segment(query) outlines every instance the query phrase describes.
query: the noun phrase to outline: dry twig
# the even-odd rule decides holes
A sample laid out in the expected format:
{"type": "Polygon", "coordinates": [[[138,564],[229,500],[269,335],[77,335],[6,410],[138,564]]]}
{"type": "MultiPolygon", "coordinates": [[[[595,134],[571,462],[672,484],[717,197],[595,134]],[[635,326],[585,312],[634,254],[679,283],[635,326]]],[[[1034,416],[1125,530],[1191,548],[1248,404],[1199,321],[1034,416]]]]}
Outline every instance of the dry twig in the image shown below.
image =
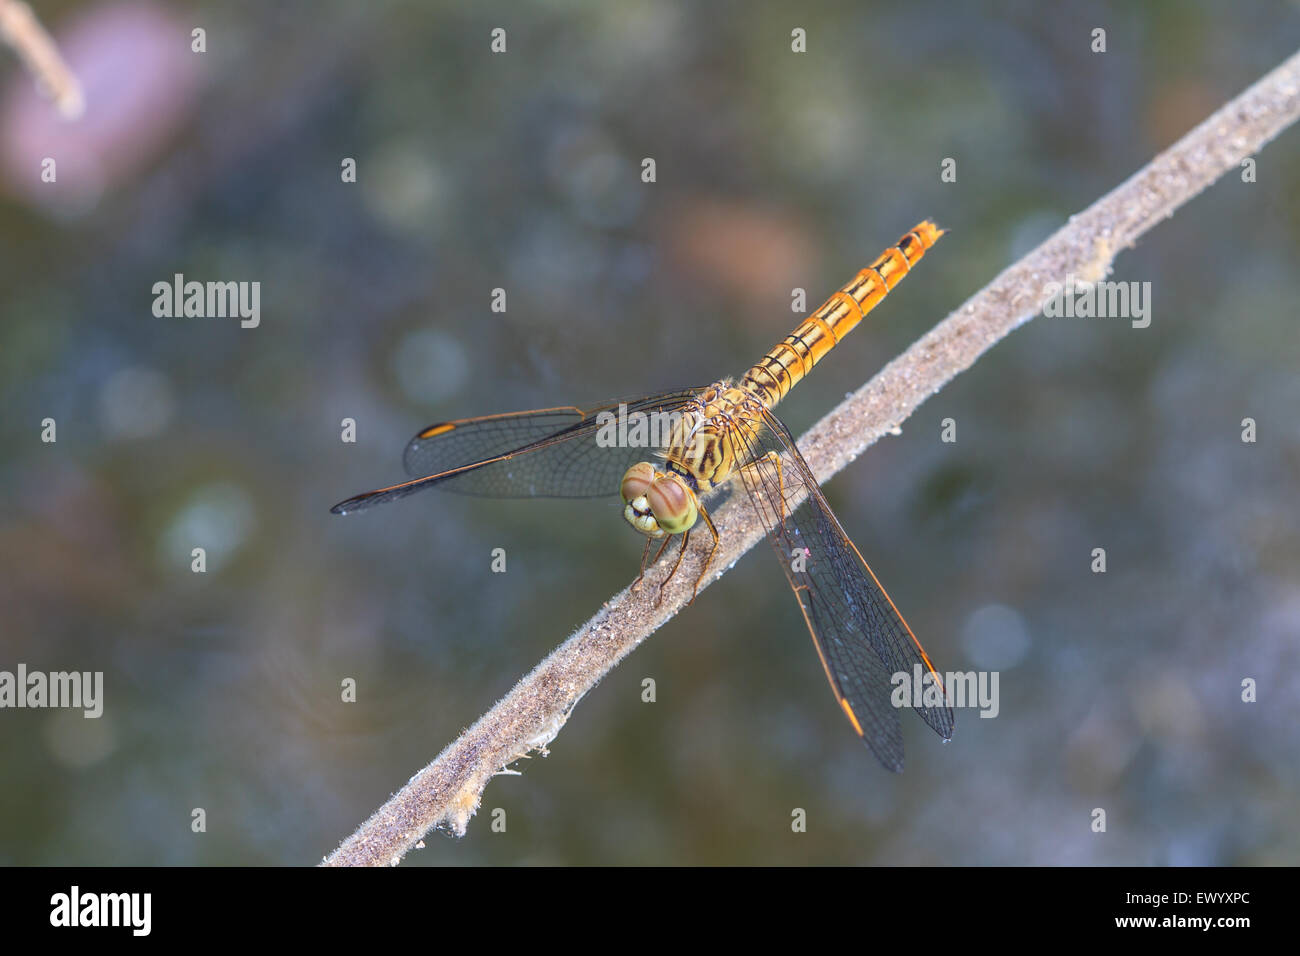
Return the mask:
{"type": "Polygon", "coordinates": [[[16,0],[0,0],[0,38],[14,48],[36,80],[39,89],[54,102],[60,113],[65,119],[76,119],[83,113],[84,101],[79,82],[64,61],[51,37],[37,19],[29,6],[16,0]]]}

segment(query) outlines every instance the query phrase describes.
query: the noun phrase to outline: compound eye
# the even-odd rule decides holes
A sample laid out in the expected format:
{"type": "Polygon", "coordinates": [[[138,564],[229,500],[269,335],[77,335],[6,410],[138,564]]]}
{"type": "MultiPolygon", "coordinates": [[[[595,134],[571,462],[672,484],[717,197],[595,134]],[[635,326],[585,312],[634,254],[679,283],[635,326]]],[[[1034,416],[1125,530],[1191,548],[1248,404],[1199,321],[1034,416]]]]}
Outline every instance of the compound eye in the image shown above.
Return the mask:
{"type": "Polygon", "coordinates": [[[659,526],[670,534],[678,534],[689,530],[696,522],[698,515],[697,501],[695,496],[678,475],[670,473],[653,482],[647,494],[648,501],[659,526]]]}
{"type": "Polygon", "coordinates": [[[655,472],[653,465],[647,462],[642,462],[634,465],[625,472],[620,488],[621,496],[625,502],[630,502],[646,494],[654,482],[655,472]]]}

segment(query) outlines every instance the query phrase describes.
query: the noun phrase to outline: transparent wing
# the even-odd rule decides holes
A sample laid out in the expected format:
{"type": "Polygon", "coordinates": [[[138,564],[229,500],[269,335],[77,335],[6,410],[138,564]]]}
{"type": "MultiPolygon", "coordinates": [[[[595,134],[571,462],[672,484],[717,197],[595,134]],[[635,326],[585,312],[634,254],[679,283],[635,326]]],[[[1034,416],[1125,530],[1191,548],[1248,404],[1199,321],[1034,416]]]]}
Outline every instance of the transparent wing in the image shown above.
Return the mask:
{"type": "Polygon", "coordinates": [[[633,464],[651,457],[659,447],[643,443],[607,442],[601,432],[604,412],[617,416],[622,405],[628,413],[649,418],[657,412],[667,416],[680,411],[697,395],[700,389],[687,389],[636,399],[609,402],[588,408],[562,407],[479,417],[435,424],[421,431],[408,443],[403,460],[407,473],[416,476],[414,480],[358,495],[332,507],[333,513],[348,514],[433,487],[462,494],[495,498],[526,497],[592,497],[616,494],[625,471],[633,464]]]}
{"type": "MultiPolygon", "coordinates": [[[[891,676],[903,671],[911,682],[915,666],[939,679],[926,653],[837,520],[786,426],[767,409],[763,410],[764,429],[751,441],[735,428],[728,432],[741,447],[733,448],[738,460],[753,462],[739,473],[799,602],[832,691],[851,724],[881,763],[896,772],[903,769],[903,742],[896,708],[891,704],[891,676]],[[792,514],[789,505],[802,489],[807,491],[807,500],[792,514]]],[[[953,711],[945,705],[927,706],[920,700],[913,708],[942,738],[950,739],[954,724],[953,711]]]]}

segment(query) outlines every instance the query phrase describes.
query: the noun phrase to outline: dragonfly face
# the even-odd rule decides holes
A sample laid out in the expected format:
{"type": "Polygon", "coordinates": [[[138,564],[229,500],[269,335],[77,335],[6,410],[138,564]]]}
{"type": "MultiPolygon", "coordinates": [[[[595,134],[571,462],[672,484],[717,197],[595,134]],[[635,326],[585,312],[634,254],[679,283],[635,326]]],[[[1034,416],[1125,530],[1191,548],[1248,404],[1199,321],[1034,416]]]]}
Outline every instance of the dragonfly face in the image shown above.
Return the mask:
{"type": "Polygon", "coordinates": [[[687,532],[696,524],[699,514],[698,499],[681,474],[674,471],[658,471],[650,462],[639,462],[627,470],[621,483],[620,492],[625,503],[624,518],[637,531],[653,539],[687,532]]]}

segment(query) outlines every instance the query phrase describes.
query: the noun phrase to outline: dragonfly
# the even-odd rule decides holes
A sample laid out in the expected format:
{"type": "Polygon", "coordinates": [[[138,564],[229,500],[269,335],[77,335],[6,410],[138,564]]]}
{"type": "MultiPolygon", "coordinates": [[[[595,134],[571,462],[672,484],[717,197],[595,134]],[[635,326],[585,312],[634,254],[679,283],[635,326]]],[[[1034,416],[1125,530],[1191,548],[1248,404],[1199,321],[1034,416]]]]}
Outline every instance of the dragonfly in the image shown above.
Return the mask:
{"type": "Polygon", "coordinates": [[[740,484],[761,520],[801,610],[834,699],[851,726],[885,768],[903,770],[902,726],[890,694],[901,673],[912,687],[928,686],[908,702],[924,721],[945,740],[951,739],[955,719],[929,656],[835,516],[792,435],[772,410],[910,271],[945,232],[928,219],[915,226],[829,298],[738,379],[585,407],[565,406],[447,421],[424,428],[406,446],[403,465],[411,480],[351,497],[330,509],[337,514],[351,514],[431,488],[485,498],[590,498],[621,493],[625,521],[646,537],[642,574],[652,541],[661,541],[656,562],[675,535],[682,542],[666,582],[677,570],[692,532],[702,522],[712,536],[712,547],[696,580],[697,592],[721,539],[704,503],[715,492],[740,484]]]}

